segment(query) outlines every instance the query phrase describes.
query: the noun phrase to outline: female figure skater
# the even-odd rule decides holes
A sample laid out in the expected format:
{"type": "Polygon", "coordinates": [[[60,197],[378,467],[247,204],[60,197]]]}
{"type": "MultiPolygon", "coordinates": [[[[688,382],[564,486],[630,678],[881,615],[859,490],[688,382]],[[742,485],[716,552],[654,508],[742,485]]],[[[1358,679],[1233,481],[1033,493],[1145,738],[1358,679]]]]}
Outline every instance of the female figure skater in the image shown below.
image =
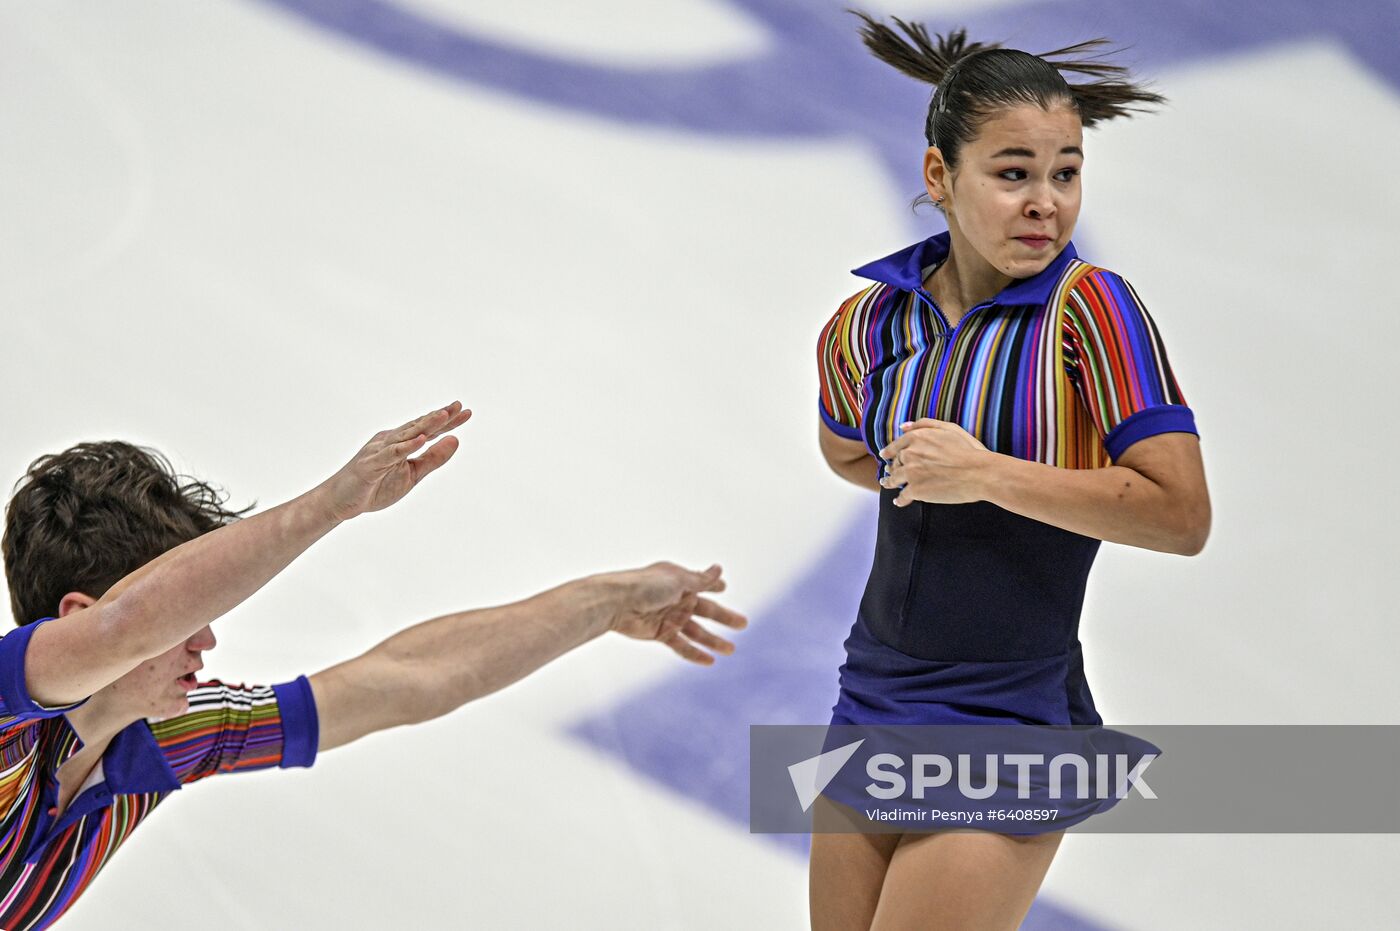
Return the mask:
{"type": "MultiPolygon", "coordinates": [[[[1127,80],[1125,68],[1071,57],[1108,41],[1099,38],[1040,55],[968,41],[962,29],[931,40],[923,26],[894,20],[900,32],[861,13],[865,45],[881,60],[937,87],[928,109],[923,177],[928,196],[945,215],[949,230],[855,271],[873,282],[844,303],[823,329],[819,342],[821,450],[834,472],[879,494],[879,528],[872,570],[846,650],[832,724],[1102,724],[1084,677],[1077,629],[1087,576],[1101,539],[1181,555],[1200,553],[1209,532],[1210,507],[1194,418],[1169,366],[1163,340],[1137,293],[1122,276],[1080,260],[1070,240],[1081,208],[1082,128],[1164,99],[1127,80]],[[1062,71],[1095,78],[1071,86],[1062,71]]],[[[1025,836],[976,831],[896,834],[813,833],[810,863],[810,903],[813,928],[1008,929],[1024,918],[1063,835],[1062,830],[1025,836]]]]}

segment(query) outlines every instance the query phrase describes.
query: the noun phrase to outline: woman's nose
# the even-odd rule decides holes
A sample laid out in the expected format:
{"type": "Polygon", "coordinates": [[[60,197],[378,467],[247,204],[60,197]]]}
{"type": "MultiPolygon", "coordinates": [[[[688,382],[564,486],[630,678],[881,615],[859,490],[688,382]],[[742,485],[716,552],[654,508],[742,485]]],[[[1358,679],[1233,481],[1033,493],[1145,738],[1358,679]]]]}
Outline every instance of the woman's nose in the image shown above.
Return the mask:
{"type": "Polygon", "coordinates": [[[1029,215],[1034,218],[1039,219],[1050,216],[1054,211],[1054,203],[1053,192],[1046,190],[1038,190],[1027,206],[1029,215]]]}
{"type": "Polygon", "coordinates": [[[188,645],[191,650],[196,650],[205,651],[213,649],[217,644],[217,640],[210,626],[207,625],[199,631],[187,641],[188,645]]]}

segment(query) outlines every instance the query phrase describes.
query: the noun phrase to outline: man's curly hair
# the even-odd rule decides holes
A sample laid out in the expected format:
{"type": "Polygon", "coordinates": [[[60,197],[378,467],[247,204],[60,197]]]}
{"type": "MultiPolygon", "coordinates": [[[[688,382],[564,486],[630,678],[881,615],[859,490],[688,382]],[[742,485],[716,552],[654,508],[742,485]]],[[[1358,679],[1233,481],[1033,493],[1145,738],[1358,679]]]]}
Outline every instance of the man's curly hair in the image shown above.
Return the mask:
{"type": "Polygon", "coordinates": [[[38,457],[19,481],[6,509],[2,548],[13,616],[19,626],[58,613],[62,596],[75,590],[99,599],[117,581],[168,550],[243,516],[256,502],[237,512],[223,508],[224,499],[210,484],[175,473],[169,461],[158,451],[119,440],[79,443],[62,452],[38,457]]]}

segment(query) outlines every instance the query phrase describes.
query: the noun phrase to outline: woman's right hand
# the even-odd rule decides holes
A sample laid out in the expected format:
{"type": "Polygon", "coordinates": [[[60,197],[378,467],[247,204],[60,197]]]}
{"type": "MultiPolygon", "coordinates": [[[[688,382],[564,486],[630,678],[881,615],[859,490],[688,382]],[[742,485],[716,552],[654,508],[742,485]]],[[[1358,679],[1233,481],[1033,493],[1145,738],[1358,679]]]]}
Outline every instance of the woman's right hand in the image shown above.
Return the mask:
{"type": "Polygon", "coordinates": [[[329,517],[338,523],[364,513],[384,509],[402,498],[424,477],[444,464],[452,457],[459,445],[456,437],[444,436],[415,459],[408,459],[428,441],[454,429],[470,419],[471,411],[462,409],[460,402],[454,401],[446,407],[433,411],[397,428],[376,433],[345,466],[315,490],[329,517]]]}

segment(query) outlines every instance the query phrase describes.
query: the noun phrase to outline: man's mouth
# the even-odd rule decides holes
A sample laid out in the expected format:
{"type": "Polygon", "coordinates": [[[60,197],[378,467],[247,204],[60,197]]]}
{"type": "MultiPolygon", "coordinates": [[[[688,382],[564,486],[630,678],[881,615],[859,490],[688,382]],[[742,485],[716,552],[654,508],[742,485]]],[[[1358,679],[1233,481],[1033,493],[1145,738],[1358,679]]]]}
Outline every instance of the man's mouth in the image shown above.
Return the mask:
{"type": "Polygon", "coordinates": [[[196,673],[192,672],[181,676],[176,680],[181,686],[188,690],[196,688],[198,683],[196,673]]]}

